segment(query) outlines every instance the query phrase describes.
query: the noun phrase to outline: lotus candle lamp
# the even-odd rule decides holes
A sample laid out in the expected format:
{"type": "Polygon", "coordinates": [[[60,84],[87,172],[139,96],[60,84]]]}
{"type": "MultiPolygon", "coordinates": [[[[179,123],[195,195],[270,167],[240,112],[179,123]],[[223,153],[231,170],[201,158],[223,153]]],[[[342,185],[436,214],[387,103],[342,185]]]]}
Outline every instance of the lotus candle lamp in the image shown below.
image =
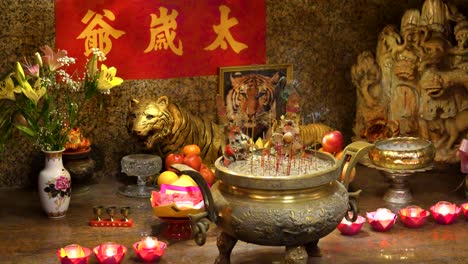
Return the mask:
{"type": "Polygon", "coordinates": [[[142,241],[136,242],[133,246],[133,248],[135,252],[139,259],[146,263],[157,262],[162,256],[167,246],[166,243],[157,240],[157,238],[153,237],[146,237],[141,240],[142,241]]]}
{"type": "Polygon", "coordinates": [[[461,210],[465,218],[468,220],[468,203],[465,203],[461,205],[461,210]]]}
{"type": "Polygon", "coordinates": [[[456,221],[457,218],[460,213],[461,209],[461,208],[457,206],[458,205],[445,201],[441,201],[430,207],[430,210],[435,221],[440,224],[451,224],[456,221]]]}
{"type": "Polygon", "coordinates": [[[65,246],[65,247],[58,250],[57,251],[57,255],[59,258],[61,264],[87,264],[89,260],[89,255],[91,254],[91,250],[89,248],[81,247],[80,245],[74,244],[70,244],[72,245],[65,246]]]}
{"type": "Polygon", "coordinates": [[[400,218],[404,225],[411,228],[417,228],[423,225],[427,220],[430,213],[429,211],[421,208],[421,207],[412,205],[414,206],[410,206],[400,209],[399,212],[400,218]]]}
{"type": "Polygon", "coordinates": [[[392,228],[396,221],[397,217],[397,215],[392,212],[392,211],[386,208],[380,208],[373,212],[367,212],[366,215],[369,222],[369,223],[375,231],[384,232],[392,228]]]}
{"type": "Polygon", "coordinates": [[[351,236],[357,234],[361,229],[366,220],[365,218],[359,215],[358,216],[355,222],[351,222],[349,221],[344,217],[338,226],[338,230],[344,235],[351,236]]]}
{"type": "Polygon", "coordinates": [[[123,259],[127,250],[128,249],[124,246],[116,243],[111,242],[107,242],[93,248],[93,251],[98,261],[98,263],[103,264],[120,264],[123,259]]]}

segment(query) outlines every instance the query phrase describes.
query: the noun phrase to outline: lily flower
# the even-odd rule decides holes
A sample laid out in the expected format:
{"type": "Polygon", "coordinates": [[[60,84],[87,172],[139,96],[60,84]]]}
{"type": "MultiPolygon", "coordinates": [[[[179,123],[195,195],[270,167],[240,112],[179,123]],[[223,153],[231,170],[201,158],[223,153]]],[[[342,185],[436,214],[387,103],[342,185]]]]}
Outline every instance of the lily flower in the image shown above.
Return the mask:
{"type": "Polygon", "coordinates": [[[39,101],[45,94],[47,90],[43,85],[42,87],[41,78],[38,78],[34,84],[34,88],[27,82],[26,81],[25,85],[21,86],[22,91],[25,96],[36,105],[39,101]]]}
{"type": "Polygon", "coordinates": [[[37,63],[39,66],[40,67],[44,66],[43,65],[42,58],[39,52],[36,52],[35,54],[35,58],[37,63]]]}
{"type": "Polygon", "coordinates": [[[34,76],[39,77],[39,71],[40,69],[38,64],[33,65],[27,64],[25,66],[27,70],[27,73],[30,75],[34,76]]]}
{"type": "Polygon", "coordinates": [[[115,76],[117,71],[118,70],[114,67],[107,68],[107,66],[103,64],[101,66],[101,70],[99,76],[98,83],[97,85],[98,89],[105,93],[109,92],[110,89],[121,84],[123,81],[123,79],[115,76]]]}
{"type": "Polygon", "coordinates": [[[94,78],[98,70],[97,65],[97,60],[98,60],[94,54],[89,60],[87,63],[87,70],[89,77],[94,78]]]}
{"type": "Polygon", "coordinates": [[[56,53],[48,45],[44,45],[46,46],[40,48],[44,54],[42,57],[42,60],[45,65],[48,65],[50,71],[54,71],[58,69],[64,65],[62,61],[59,59],[66,57],[67,55],[67,51],[59,49],[56,53]]]}
{"type": "Polygon", "coordinates": [[[14,93],[21,93],[21,89],[19,87],[15,87],[14,83],[9,74],[4,80],[0,81],[0,100],[3,99],[8,99],[13,101],[15,100],[15,96],[14,93]]]}
{"type": "Polygon", "coordinates": [[[20,85],[21,86],[22,86],[26,83],[28,83],[26,77],[24,73],[24,71],[20,63],[18,62],[17,61],[16,66],[15,77],[20,85]]]}

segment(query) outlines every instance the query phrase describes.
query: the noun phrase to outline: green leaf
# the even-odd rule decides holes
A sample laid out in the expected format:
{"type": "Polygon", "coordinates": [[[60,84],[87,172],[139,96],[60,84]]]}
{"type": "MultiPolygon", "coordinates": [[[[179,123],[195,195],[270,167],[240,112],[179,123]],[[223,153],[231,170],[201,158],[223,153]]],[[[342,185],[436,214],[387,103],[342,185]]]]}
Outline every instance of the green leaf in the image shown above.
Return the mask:
{"type": "Polygon", "coordinates": [[[15,126],[17,129],[31,137],[35,137],[36,133],[35,131],[30,128],[26,126],[15,124],[15,126]]]}

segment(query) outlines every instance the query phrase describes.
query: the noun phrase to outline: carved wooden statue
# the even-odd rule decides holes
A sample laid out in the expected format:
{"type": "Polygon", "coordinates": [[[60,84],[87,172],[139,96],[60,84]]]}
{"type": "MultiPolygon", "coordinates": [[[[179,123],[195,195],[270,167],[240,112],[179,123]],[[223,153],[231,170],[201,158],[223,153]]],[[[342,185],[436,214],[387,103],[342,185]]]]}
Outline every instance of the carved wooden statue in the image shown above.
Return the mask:
{"type": "Polygon", "coordinates": [[[468,122],[468,20],[457,11],[455,7],[441,0],[425,0],[421,10],[411,9],[405,12],[401,21],[400,30],[391,25],[386,26],[379,34],[375,57],[371,52],[366,51],[359,55],[357,62],[352,68],[352,80],[357,89],[357,110],[354,129],[355,140],[365,139],[372,142],[378,139],[400,135],[421,137],[432,141],[437,149],[436,161],[453,163],[457,161],[456,154],[457,147],[463,138],[467,138],[468,122]],[[452,38],[457,43],[452,43],[452,38]]]}

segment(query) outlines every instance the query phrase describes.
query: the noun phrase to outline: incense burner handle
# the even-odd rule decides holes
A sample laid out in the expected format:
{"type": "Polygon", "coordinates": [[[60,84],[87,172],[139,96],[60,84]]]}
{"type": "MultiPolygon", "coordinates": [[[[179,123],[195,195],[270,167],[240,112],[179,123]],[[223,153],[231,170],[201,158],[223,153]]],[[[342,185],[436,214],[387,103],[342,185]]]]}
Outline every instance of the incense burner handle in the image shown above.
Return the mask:
{"type": "MultiPolygon", "coordinates": [[[[349,164],[345,173],[345,178],[343,184],[348,191],[349,185],[349,181],[352,170],[363,156],[367,153],[370,148],[375,145],[362,141],[357,141],[348,145],[344,150],[344,154],[339,165],[341,172],[349,158],[349,164]]],[[[358,210],[357,201],[361,190],[358,190],[354,192],[348,192],[349,200],[349,207],[348,211],[345,215],[345,218],[349,221],[353,222],[357,220],[358,214],[358,210]],[[348,212],[352,212],[352,217],[349,216],[348,212]]],[[[340,172],[339,178],[341,176],[340,172]]]]}
{"type": "Polygon", "coordinates": [[[202,213],[191,215],[189,217],[192,223],[192,231],[195,241],[199,246],[203,245],[206,241],[206,233],[209,228],[209,221],[217,224],[218,214],[209,186],[199,172],[188,166],[184,164],[174,164],[170,166],[177,170],[181,173],[189,176],[196,182],[202,193],[203,198],[206,211],[202,213]]]}
{"type": "MultiPolygon", "coordinates": [[[[340,166],[340,173],[344,167],[349,158],[349,164],[345,173],[344,185],[346,189],[348,189],[350,176],[352,170],[363,156],[368,153],[369,149],[375,145],[362,141],[356,141],[346,146],[343,153],[343,157],[340,161],[339,168],[340,166]]],[[[354,194],[353,192],[349,195],[354,194]]]]}

